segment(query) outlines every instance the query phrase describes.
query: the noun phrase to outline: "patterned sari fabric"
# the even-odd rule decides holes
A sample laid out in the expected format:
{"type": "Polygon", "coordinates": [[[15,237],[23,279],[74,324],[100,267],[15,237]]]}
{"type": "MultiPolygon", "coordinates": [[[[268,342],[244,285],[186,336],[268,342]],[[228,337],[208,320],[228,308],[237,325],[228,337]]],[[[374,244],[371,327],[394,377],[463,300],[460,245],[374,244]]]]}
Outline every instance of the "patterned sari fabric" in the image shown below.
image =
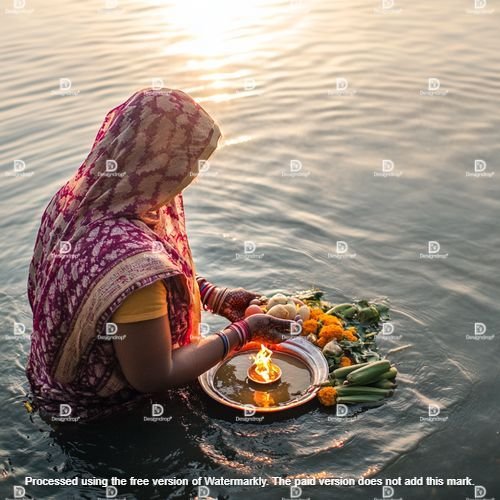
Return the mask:
{"type": "Polygon", "coordinates": [[[200,160],[206,160],[215,149],[220,135],[219,128],[212,119],[192,98],[180,91],[146,89],[138,92],[107,114],[88,156],[76,173],[52,198],[43,215],[29,272],[28,295],[33,314],[33,330],[27,372],[35,404],[43,414],[58,415],[61,404],[70,405],[71,416],[83,421],[104,416],[134,404],[146,396],[133,389],[124,378],[114,351],[109,319],[125,298],[135,290],[162,278],[167,285],[172,341],[175,347],[187,344],[197,337],[200,314],[200,302],[194,267],[186,233],[182,191],[198,175],[200,160]]]}

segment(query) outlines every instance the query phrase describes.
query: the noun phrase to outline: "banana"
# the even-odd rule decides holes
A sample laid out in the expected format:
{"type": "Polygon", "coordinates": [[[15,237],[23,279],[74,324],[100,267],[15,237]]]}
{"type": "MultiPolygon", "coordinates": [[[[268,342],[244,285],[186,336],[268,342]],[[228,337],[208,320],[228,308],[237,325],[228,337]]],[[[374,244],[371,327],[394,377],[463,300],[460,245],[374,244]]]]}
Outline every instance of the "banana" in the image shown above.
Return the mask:
{"type": "MultiPolygon", "coordinates": [[[[372,386],[371,387],[384,389],[388,390],[390,389],[394,389],[397,385],[389,380],[385,379],[381,379],[370,385],[372,386]]],[[[358,386],[353,386],[356,387],[358,386]]]]}
{"type": "Polygon", "coordinates": [[[340,386],[334,386],[336,392],[340,397],[354,395],[362,395],[369,394],[382,395],[388,397],[392,395],[392,391],[380,388],[368,386],[347,386],[344,385],[340,386]]]}
{"type": "Polygon", "coordinates": [[[338,368],[333,371],[333,374],[337,380],[339,378],[344,378],[351,372],[369,364],[370,363],[360,363],[362,364],[357,364],[344,367],[338,368]]]}
{"type": "Polygon", "coordinates": [[[351,372],[346,377],[348,384],[357,385],[367,385],[380,379],[382,374],[390,369],[390,361],[384,360],[369,363],[369,364],[351,372]]]}
{"type": "Polygon", "coordinates": [[[336,400],[336,404],[352,404],[370,402],[375,402],[384,400],[384,395],[369,394],[362,395],[354,395],[338,397],[336,400]]]}
{"type": "Polygon", "coordinates": [[[394,379],[398,375],[398,371],[397,370],[393,365],[389,370],[381,375],[379,379],[380,380],[394,379]]]}

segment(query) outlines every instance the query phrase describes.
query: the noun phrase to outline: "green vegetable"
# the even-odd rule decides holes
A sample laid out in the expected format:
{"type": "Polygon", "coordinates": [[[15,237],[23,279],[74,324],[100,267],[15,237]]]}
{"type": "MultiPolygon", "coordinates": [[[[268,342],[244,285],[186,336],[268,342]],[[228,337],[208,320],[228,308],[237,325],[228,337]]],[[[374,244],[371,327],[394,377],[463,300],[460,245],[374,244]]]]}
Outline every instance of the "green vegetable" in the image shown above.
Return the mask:
{"type": "Polygon", "coordinates": [[[350,373],[364,366],[368,365],[368,363],[360,363],[362,364],[358,364],[342,367],[337,369],[333,371],[333,375],[337,378],[344,378],[350,373]]]}
{"type": "Polygon", "coordinates": [[[393,366],[392,366],[387,372],[383,373],[379,379],[380,380],[384,380],[397,378],[396,377],[398,373],[397,369],[393,366]]]}
{"type": "Polygon", "coordinates": [[[338,397],[336,400],[336,404],[355,404],[360,403],[371,402],[382,401],[386,396],[375,394],[363,394],[361,395],[354,395],[338,397]]]}
{"type": "Polygon", "coordinates": [[[339,396],[362,395],[369,394],[382,395],[386,397],[393,395],[393,391],[375,387],[369,386],[353,386],[343,385],[341,386],[335,386],[335,389],[338,395],[339,396]]]}
{"type": "MultiPolygon", "coordinates": [[[[371,387],[384,389],[388,390],[393,389],[397,386],[395,384],[389,380],[385,379],[381,379],[370,385],[372,386],[371,387]]],[[[358,386],[353,386],[356,387],[358,386]]]]}
{"type": "Polygon", "coordinates": [[[370,363],[367,365],[357,369],[348,374],[346,378],[348,383],[354,385],[366,385],[376,381],[380,379],[381,375],[390,369],[390,362],[386,360],[383,360],[370,363]]]}
{"type": "Polygon", "coordinates": [[[376,307],[372,305],[373,306],[366,307],[359,310],[358,315],[358,320],[362,323],[370,323],[378,321],[380,318],[380,314],[376,307]]]}

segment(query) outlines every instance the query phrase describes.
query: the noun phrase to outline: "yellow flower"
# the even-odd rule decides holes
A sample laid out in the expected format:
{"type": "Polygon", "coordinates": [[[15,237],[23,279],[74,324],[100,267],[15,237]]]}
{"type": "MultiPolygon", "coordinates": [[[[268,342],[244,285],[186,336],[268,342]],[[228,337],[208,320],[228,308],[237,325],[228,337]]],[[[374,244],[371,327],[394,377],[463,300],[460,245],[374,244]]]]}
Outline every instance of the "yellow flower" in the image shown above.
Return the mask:
{"type": "Polygon", "coordinates": [[[340,360],[340,367],[350,366],[353,364],[350,358],[346,357],[347,356],[342,356],[340,360]]]}
{"type": "Polygon", "coordinates": [[[304,321],[302,327],[302,333],[303,335],[307,335],[312,333],[314,334],[317,332],[319,324],[317,320],[313,319],[309,319],[309,320],[304,321]]]}
{"type": "Polygon", "coordinates": [[[330,386],[326,387],[324,387],[319,390],[317,394],[317,396],[321,404],[325,406],[331,406],[335,405],[337,394],[334,388],[330,386]]]}

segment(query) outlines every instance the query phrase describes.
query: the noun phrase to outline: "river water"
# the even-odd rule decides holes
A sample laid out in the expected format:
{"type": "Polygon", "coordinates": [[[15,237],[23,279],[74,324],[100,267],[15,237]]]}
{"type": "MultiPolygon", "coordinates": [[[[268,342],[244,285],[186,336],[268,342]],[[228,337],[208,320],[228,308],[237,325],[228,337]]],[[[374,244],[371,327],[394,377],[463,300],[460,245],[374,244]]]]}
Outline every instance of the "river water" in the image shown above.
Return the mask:
{"type": "MultiPolygon", "coordinates": [[[[487,498],[499,495],[498,315],[500,130],[500,40],[498,4],[475,9],[472,1],[400,2],[384,10],[378,1],[178,1],[61,2],[28,0],[21,10],[2,4],[0,42],[3,70],[0,75],[2,139],[0,146],[0,229],[2,237],[0,276],[0,319],[1,497],[12,496],[12,487],[23,484],[24,477],[184,477],[210,476],[234,478],[268,477],[469,477],[487,489],[487,498]],[[387,297],[392,307],[393,334],[379,337],[379,349],[397,364],[401,374],[396,395],[384,406],[341,419],[316,404],[260,423],[244,423],[206,398],[196,383],[167,395],[169,423],[141,423],[136,415],[90,428],[54,429],[23,409],[27,385],[23,370],[29,349],[30,313],[26,293],[27,270],[41,213],[56,189],[72,174],[84,158],[105,112],[137,89],[156,83],[190,92],[219,122],[224,138],[207,171],[185,193],[189,237],[199,272],[217,284],[245,287],[266,293],[320,287],[331,301],[387,297]],[[429,406],[440,409],[440,420],[428,421],[429,406]],[[26,334],[13,335],[13,322],[26,324],[26,334]],[[61,96],[59,79],[70,79],[71,89],[61,96]],[[25,170],[13,175],[13,161],[24,160],[25,170]],[[245,244],[256,249],[251,259],[244,251],[245,244]]],[[[394,487],[396,499],[463,499],[474,496],[473,487],[394,487]]],[[[369,499],[382,496],[381,486],[337,489],[303,485],[302,498],[369,499]]],[[[277,499],[291,495],[288,487],[210,487],[212,497],[277,499]]],[[[103,498],[103,487],[26,487],[26,493],[37,498],[103,498]]],[[[119,486],[119,498],[188,498],[194,488],[119,486]]],[[[223,324],[219,319],[205,318],[214,328],[223,324]]]]}

